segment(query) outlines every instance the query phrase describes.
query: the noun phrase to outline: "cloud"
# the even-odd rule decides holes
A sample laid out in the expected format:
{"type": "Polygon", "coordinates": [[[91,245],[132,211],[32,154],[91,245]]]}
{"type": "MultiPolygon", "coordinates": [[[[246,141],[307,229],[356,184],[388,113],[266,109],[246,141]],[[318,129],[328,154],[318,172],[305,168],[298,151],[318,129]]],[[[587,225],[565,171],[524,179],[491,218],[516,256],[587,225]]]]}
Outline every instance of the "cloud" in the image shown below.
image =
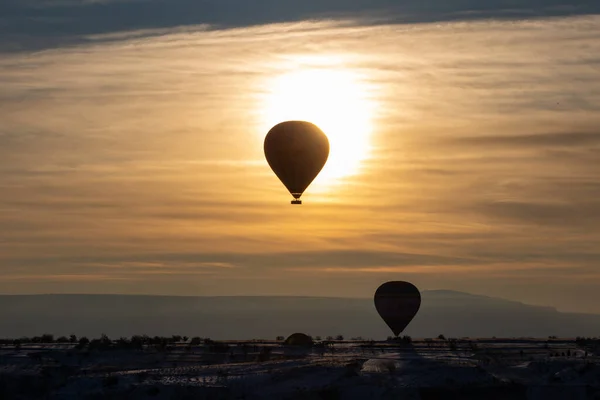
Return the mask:
{"type": "Polygon", "coordinates": [[[509,134],[492,136],[480,136],[456,139],[457,146],[496,146],[507,147],[511,149],[526,147],[538,150],[545,147],[558,148],[563,148],[578,147],[594,145],[600,145],[600,132],[555,132],[557,133],[534,134],[527,133],[520,135],[509,134]]]}
{"type": "Polygon", "coordinates": [[[199,2],[191,0],[175,0],[167,2],[163,0],[33,0],[23,1],[9,0],[0,4],[0,38],[0,49],[7,51],[17,51],[52,48],[86,42],[86,35],[101,35],[128,30],[165,29],[190,25],[209,25],[220,28],[244,27],[264,24],[296,21],[308,19],[360,19],[363,24],[415,23],[424,22],[488,19],[541,17],[592,14],[600,12],[600,8],[595,0],[565,0],[521,1],[518,6],[508,0],[491,0],[484,3],[475,1],[446,1],[438,0],[425,4],[417,2],[392,2],[384,0],[355,0],[351,2],[343,2],[335,0],[313,0],[301,2],[285,1],[276,3],[260,0],[249,3],[244,0],[212,0],[199,2]]]}
{"type": "Polygon", "coordinates": [[[567,203],[549,202],[531,202],[503,201],[480,204],[474,207],[487,216],[504,220],[508,220],[518,224],[530,223],[545,226],[549,225],[561,229],[575,226],[579,228],[595,228],[600,222],[600,201],[593,199],[584,199],[582,201],[567,203]]]}

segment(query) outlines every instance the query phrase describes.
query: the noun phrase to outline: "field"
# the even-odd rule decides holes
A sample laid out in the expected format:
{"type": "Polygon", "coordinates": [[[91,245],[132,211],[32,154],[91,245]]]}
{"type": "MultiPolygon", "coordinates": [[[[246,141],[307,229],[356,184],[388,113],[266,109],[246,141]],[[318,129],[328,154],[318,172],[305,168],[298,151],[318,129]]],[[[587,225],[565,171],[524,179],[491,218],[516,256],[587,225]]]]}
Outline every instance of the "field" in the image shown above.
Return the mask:
{"type": "Polygon", "coordinates": [[[414,339],[409,343],[386,341],[322,341],[306,347],[284,345],[281,341],[204,341],[192,344],[181,340],[132,347],[129,341],[96,340],[86,346],[73,343],[5,343],[0,350],[0,399],[38,398],[49,399],[236,399],[472,399],[587,399],[600,398],[600,360],[595,354],[597,340],[553,339],[436,339],[414,339]]]}

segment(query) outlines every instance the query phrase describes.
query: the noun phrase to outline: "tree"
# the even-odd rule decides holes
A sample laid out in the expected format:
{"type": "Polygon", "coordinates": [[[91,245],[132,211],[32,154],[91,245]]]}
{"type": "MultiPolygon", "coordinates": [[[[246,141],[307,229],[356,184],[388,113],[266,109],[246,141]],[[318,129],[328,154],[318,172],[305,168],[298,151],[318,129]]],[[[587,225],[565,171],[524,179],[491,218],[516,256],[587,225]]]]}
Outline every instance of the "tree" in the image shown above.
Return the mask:
{"type": "Polygon", "coordinates": [[[336,340],[341,341],[345,340],[344,339],[344,336],[340,334],[341,335],[338,335],[336,336],[336,340]]]}
{"type": "Polygon", "coordinates": [[[172,339],[172,342],[180,342],[182,338],[182,336],[178,335],[173,335],[171,339],[172,339]]]}
{"type": "Polygon", "coordinates": [[[438,337],[439,340],[446,340],[445,336],[442,334],[441,333],[438,337]]]}
{"type": "Polygon", "coordinates": [[[71,334],[69,337],[69,342],[72,343],[77,343],[77,336],[75,334],[71,334]]]}
{"type": "Polygon", "coordinates": [[[143,343],[144,345],[143,337],[139,335],[133,335],[130,340],[130,343],[132,348],[140,350],[143,349],[143,343]]]}
{"type": "Polygon", "coordinates": [[[112,342],[109,337],[105,334],[102,334],[100,338],[100,344],[101,344],[105,346],[109,346],[112,342]]]}
{"type": "Polygon", "coordinates": [[[77,346],[76,347],[76,348],[81,349],[88,345],[89,345],[90,341],[86,336],[80,338],[77,346]]]}
{"type": "Polygon", "coordinates": [[[51,334],[43,334],[40,339],[40,342],[43,343],[53,343],[54,341],[54,336],[51,334]]]}
{"type": "Polygon", "coordinates": [[[131,342],[125,337],[120,337],[116,342],[116,344],[117,348],[121,348],[125,349],[130,348],[131,342]]]}
{"type": "Polygon", "coordinates": [[[194,346],[197,346],[201,344],[202,343],[202,339],[199,337],[193,337],[191,340],[190,344],[194,346]]]}

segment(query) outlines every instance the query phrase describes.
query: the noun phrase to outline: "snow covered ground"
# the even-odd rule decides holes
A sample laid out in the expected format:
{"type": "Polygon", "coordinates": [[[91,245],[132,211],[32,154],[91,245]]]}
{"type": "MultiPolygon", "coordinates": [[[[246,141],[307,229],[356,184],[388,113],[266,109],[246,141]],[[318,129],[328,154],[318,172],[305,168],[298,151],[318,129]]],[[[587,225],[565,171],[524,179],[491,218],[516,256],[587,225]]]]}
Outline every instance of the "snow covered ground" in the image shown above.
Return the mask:
{"type": "Polygon", "coordinates": [[[416,340],[409,346],[385,342],[357,342],[341,341],[326,345],[304,348],[285,346],[276,342],[227,342],[219,348],[209,345],[191,346],[183,342],[163,351],[152,348],[141,350],[76,350],[71,345],[63,344],[7,346],[0,348],[0,398],[91,399],[112,398],[143,399],[384,399],[391,398],[414,399],[587,399],[600,398],[600,360],[590,351],[580,348],[571,340],[546,340],[462,339],[454,340],[416,340]]]}

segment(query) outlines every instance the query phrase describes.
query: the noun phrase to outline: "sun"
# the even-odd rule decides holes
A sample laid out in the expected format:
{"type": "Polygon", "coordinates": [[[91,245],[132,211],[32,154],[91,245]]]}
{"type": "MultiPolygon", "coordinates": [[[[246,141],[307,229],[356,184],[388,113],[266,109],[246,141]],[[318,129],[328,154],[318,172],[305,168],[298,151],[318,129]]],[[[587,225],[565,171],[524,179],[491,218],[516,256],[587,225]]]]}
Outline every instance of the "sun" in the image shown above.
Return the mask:
{"type": "Polygon", "coordinates": [[[326,165],[310,187],[310,191],[321,191],[344,178],[358,173],[362,161],[369,155],[372,126],[373,105],[369,98],[368,85],[360,79],[359,74],[349,69],[327,67],[319,68],[298,69],[275,77],[268,85],[268,90],[263,111],[265,132],[277,123],[288,120],[306,120],[319,126],[328,137],[330,144],[330,153],[326,165]]]}

